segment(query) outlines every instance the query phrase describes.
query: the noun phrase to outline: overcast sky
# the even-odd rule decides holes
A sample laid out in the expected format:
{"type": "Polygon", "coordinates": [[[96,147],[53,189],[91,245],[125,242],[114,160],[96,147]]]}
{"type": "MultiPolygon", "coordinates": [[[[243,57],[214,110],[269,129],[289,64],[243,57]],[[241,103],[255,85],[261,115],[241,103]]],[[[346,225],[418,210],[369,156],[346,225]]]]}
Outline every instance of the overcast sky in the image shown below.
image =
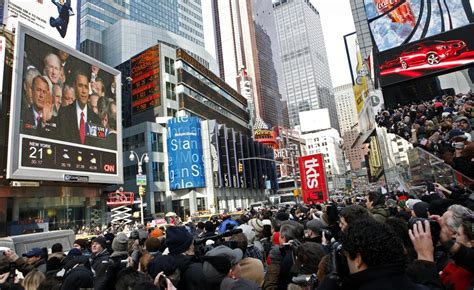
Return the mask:
{"type": "Polygon", "coordinates": [[[352,16],[350,4],[348,0],[310,0],[320,13],[325,41],[326,48],[328,56],[332,80],[333,87],[350,83],[351,80],[344,43],[343,36],[350,33],[354,32],[355,28],[352,16]]]}

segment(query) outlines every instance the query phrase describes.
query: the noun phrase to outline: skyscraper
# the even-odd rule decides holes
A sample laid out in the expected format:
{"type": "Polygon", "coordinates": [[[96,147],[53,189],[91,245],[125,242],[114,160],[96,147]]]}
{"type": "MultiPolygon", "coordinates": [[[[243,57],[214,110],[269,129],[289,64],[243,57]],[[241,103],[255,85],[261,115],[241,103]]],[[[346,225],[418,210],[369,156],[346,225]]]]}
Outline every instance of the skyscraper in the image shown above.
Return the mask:
{"type": "Polygon", "coordinates": [[[123,1],[105,0],[82,0],[81,7],[81,28],[80,45],[81,51],[97,59],[103,60],[104,48],[102,44],[102,31],[115,23],[119,20],[124,19],[142,23],[169,31],[181,36],[193,42],[199,46],[204,47],[204,39],[202,19],[201,4],[200,0],[184,0],[170,1],[150,0],[146,1],[136,0],[123,1]]]}
{"type": "Polygon", "coordinates": [[[251,82],[251,94],[256,117],[264,121],[267,125],[274,126],[279,124],[283,125],[281,97],[279,86],[281,79],[278,72],[280,68],[279,64],[277,35],[275,28],[274,16],[272,10],[272,2],[268,0],[203,0],[203,7],[206,7],[204,18],[212,17],[213,21],[205,20],[206,48],[215,55],[220,69],[220,76],[235,89],[240,91],[241,72],[245,68],[246,80],[251,82]]]}
{"type": "Polygon", "coordinates": [[[319,11],[307,0],[272,0],[280,49],[281,60],[286,88],[286,94],[288,105],[290,128],[300,124],[298,112],[322,108],[328,108],[330,113],[331,125],[334,129],[339,129],[336,107],[332,90],[332,85],[319,11]]]}
{"type": "Polygon", "coordinates": [[[351,131],[358,122],[358,118],[354,96],[353,88],[352,84],[346,84],[334,88],[334,95],[336,103],[337,112],[341,135],[344,135],[346,132],[351,131]]]}

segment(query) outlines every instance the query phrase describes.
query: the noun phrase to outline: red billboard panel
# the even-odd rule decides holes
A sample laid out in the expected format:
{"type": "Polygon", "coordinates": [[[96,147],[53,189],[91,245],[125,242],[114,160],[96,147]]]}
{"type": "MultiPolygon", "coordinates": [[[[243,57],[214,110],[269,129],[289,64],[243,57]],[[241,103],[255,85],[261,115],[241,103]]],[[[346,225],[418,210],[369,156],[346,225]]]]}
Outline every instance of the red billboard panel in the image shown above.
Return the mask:
{"type": "Polygon", "coordinates": [[[157,45],[139,54],[131,60],[132,95],[132,110],[133,114],[142,112],[149,109],[160,105],[160,59],[159,46],[157,45]]]}
{"type": "Polygon", "coordinates": [[[327,192],[326,182],[325,175],[325,171],[322,154],[315,154],[313,155],[305,156],[299,158],[299,165],[301,180],[303,199],[305,203],[321,203],[326,201],[328,197],[327,192]]]}

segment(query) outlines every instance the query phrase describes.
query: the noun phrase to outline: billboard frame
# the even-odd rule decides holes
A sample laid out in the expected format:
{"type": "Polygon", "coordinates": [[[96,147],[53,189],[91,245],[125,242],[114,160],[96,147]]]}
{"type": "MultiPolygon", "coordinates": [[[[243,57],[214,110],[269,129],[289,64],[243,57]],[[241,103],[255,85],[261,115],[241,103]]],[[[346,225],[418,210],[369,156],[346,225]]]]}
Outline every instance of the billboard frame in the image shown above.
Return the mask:
{"type": "MultiPolygon", "coordinates": [[[[10,106],[10,114],[9,121],[7,166],[6,175],[7,179],[52,181],[67,182],[66,176],[87,176],[88,183],[115,184],[123,184],[123,158],[122,135],[122,126],[117,117],[117,146],[116,151],[102,148],[75,144],[74,147],[116,153],[116,174],[108,174],[71,170],[35,168],[31,167],[25,168],[21,166],[20,133],[20,121],[21,116],[22,86],[21,84],[23,77],[20,73],[23,73],[25,36],[28,35],[55,48],[68,52],[71,55],[89,64],[97,66],[102,70],[114,76],[116,87],[116,110],[117,116],[122,116],[121,81],[121,72],[102,63],[40,32],[23,23],[19,22],[15,37],[15,44],[13,60],[12,90],[10,106]],[[37,174],[42,173],[39,178],[37,174]]],[[[62,143],[62,141],[53,139],[47,139],[56,142],[62,143]]],[[[36,137],[39,141],[42,138],[36,137]]]]}

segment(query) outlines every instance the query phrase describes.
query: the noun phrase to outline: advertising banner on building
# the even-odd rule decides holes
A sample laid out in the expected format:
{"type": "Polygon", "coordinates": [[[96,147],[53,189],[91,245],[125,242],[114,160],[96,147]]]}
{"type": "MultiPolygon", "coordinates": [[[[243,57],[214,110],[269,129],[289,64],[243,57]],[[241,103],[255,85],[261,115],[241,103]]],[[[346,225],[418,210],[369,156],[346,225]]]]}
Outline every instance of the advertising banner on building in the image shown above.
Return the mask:
{"type": "Polygon", "coordinates": [[[10,31],[17,27],[18,22],[22,22],[36,30],[58,41],[75,49],[77,44],[78,4],[78,0],[5,0],[5,4],[4,23],[10,31]]]}
{"type": "Polygon", "coordinates": [[[462,27],[474,22],[472,6],[469,0],[446,0],[442,1],[408,0],[364,0],[365,9],[372,37],[379,52],[391,49],[406,44],[462,27]]]}
{"type": "Polygon", "coordinates": [[[322,154],[315,154],[313,155],[305,156],[299,158],[299,166],[301,179],[301,183],[303,195],[304,202],[309,203],[321,203],[326,201],[328,197],[325,174],[325,169],[322,154]]]}
{"type": "Polygon", "coordinates": [[[474,63],[474,24],[431,37],[406,45],[401,46],[378,54],[378,58],[380,65],[380,81],[383,87],[389,85],[408,80],[442,72],[442,71],[454,69],[474,63]]]}
{"type": "Polygon", "coordinates": [[[365,105],[366,100],[369,94],[368,83],[369,79],[370,71],[361,53],[358,43],[357,34],[352,32],[351,34],[345,35],[344,38],[351,76],[353,84],[353,89],[356,106],[358,114],[360,115],[365,105]]]}
{"type": "Polygon", "coordinates": [[[77,182],[123,183],[122,166],[122,151],[121,122],[116,120],[121,120],[121,91],[120,80],[120,72],[97,61],[71,48],[53,40],[20,23],[16,33],[12,88],[7,178],[77,182]]]}
{"type": "Polygon", "coordinates": [[[203,152],[201,134],[201,127],[200,120],[195,117],[179,117],[168,120],[167,124],[167,139],[168,161],[169,181],[171,190],[175,190],[191,188],[199,188],[206,187],[205,178],[205,173],[203,161],[203,152]]]}
{"type": "Polygon", "coordinates": [[[132,96],[132,111],[134,114],[139,113],[158,106],[161,104],[160,87],[160,56],[159,45],[155,45],[131,59],[132,96]]]}
{"type": "Polygon", "coordinates": [[[6,44],[6,39],[4,36],[0,36],[0,90],[0,94],[2,94],[3,87],[1,84],[3,84],[3,80],[5,65],[6,44]]]}

